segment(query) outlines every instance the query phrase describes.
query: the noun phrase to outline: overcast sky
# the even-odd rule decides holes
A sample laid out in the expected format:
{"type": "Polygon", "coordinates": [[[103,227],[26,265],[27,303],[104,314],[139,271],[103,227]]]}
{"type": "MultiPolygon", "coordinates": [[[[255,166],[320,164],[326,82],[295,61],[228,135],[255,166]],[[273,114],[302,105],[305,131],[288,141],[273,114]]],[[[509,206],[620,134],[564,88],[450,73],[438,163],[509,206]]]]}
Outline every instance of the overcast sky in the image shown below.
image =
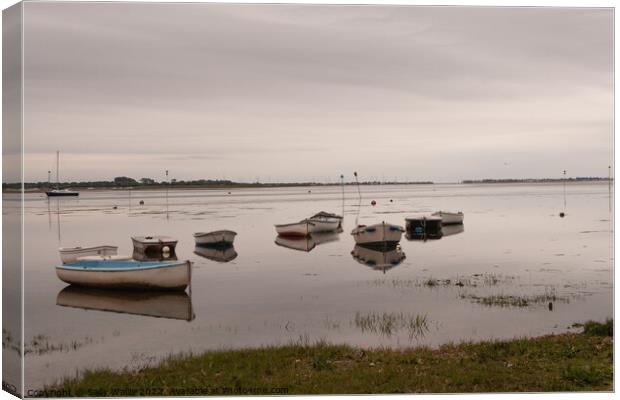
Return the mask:
{"type": "Polygon", "coordinates": [[[61,150],[61,180],[100,180],[122,175],[163,179],[165,168],[177,179],[223,178],[241,181],[337,181],[341,172],[350,177],[355,170],[364,179],[456,181],[473,178],[559,177],[565,168],[570,176],[606,176],[613,154],[613,11],[609,9],[408,7],[352,6],[72,3],[25,3],[25,105],[26,181],[47,180],[47,170],[54,170],[56,149],[61,150]]]}

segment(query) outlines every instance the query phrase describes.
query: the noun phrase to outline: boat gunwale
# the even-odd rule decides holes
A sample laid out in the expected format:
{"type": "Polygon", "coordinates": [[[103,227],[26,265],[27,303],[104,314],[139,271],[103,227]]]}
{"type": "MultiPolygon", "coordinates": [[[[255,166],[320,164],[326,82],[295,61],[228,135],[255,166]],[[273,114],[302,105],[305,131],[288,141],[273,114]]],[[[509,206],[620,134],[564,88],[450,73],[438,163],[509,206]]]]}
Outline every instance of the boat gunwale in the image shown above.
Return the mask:
{"type": "MultiPolygon", "coordinates": [[[[76,265],[84,262],[78,262],[69,264],[59,265],[54,268],[61,269],[72,271],[78,271],[87,272],[91,271],[96,272],[132,272],[163,268],[178,267],[189,264],[191,268],[191,261],[168,262],[146,261],[138,261],[135,263],[155,263],[160,265],[141,266],[125,268],[127,267],[85,267],[76,265]]],[[[85,262],[97,263],[100,261],[86,261],[85,262]]]]}
{"type": "Polygon", "coordinates": [[[192,235],[196,238],[199,237],[201,237],[210,235],[225,234],[231,234],[235,236],[237,235],[237,233],[233,231],[229,230],[216,230],[218,231],[204,232],[197,232],[192,235]]]}
{"type": "Polygon", "coordinates": [[[101,246],[80,247],[82,246],[68,247],[59,247],[58,250],[61,253],[72,252],[93,251],[91,250],[101,249],[118,250],[118,246],[108,245],[99,245],[101,246]]]}

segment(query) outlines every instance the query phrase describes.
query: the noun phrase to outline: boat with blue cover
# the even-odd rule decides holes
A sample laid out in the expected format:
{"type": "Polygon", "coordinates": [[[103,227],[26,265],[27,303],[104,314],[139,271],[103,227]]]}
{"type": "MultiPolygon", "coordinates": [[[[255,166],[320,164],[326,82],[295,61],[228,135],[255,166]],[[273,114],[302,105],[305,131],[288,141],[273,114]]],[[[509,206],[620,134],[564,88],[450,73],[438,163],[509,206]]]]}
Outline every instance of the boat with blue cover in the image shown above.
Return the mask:
{"type": "Polygon", "coordinates": [[[56,266],[56,271],[58,278],[67,283],[80,286],[116,289],[168,290],[185,290],[191,280],[191,261],[153,261],[147,262],[141,261],[89,260],[56,266]]]}

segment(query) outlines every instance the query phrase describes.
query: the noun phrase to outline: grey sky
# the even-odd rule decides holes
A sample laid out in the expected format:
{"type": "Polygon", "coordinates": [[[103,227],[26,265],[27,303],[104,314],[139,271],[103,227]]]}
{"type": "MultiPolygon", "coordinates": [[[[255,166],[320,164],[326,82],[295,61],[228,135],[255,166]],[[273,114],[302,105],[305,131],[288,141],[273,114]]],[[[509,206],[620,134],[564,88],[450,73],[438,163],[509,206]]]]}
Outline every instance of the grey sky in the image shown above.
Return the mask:
{"type": "Polygon", "coordinates": [[[338,180],[339,174],[358,170],[362,178],[449,181],[487,177],[558,177],[564,168],[573,176],[605,176],[613,155],[613,13],[611,9],[413,7],[349,6],[68,3],[27,3],[25,7],[25,89],[26,181],[45,180],[55,161],[55,149],[62,150],[61,180],[109,179],[121,175],[162,179],[165,168],[177,179],[218,178],[267,181],[338,180]]]}

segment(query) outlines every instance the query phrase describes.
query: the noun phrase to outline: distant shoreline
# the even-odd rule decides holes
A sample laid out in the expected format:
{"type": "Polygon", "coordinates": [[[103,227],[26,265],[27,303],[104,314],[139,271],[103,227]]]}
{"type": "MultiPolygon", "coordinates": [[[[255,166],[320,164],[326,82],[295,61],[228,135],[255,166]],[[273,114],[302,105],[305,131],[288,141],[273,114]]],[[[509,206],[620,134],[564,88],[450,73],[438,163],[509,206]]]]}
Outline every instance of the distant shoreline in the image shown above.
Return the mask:
{"type": "MultiPolygon", "coordinates": [[[[296,183],[238,183],[232,182],[220,183],[195,184],[180,182],[171,184],[161,183],[143,185],[139,184],[131,186],[119,185],[106,181],[102,182],[64,182],[59,185],[63,188],[70,188],[76,190],[101,191],[116,190],[124,191],[131,190],[226,190],[257,188],[280,188],[319,187],[339,187],[342,183],[318,183],[314,182],[296,183]]],[[[536,179],[498,179],[464,180],[460,182],[444,182],[436,183],[431,181],[415,182],[359,182],[360,186],[410,185],[434,185],[438,184],[453,185],[500,184],[564,183],[601,182],[609,182],[610,178],[592,177],[575,177],[577,178],[555,179],[548,178],[536,179]]],[[[55,184],[51,187],[44,183],[37,182],[35,183],[25,183],[23,191],[31,193],[42,193],[55,187],[55,184]]],[[[2,193],[17,193],[21,191],[20,183],[3,183],[2,193]]],[[[344,186],[355,186],[357,183],[347,182],[344,186]]],[[[612,177],[611,182],[615,181],[612,177]]]]}

